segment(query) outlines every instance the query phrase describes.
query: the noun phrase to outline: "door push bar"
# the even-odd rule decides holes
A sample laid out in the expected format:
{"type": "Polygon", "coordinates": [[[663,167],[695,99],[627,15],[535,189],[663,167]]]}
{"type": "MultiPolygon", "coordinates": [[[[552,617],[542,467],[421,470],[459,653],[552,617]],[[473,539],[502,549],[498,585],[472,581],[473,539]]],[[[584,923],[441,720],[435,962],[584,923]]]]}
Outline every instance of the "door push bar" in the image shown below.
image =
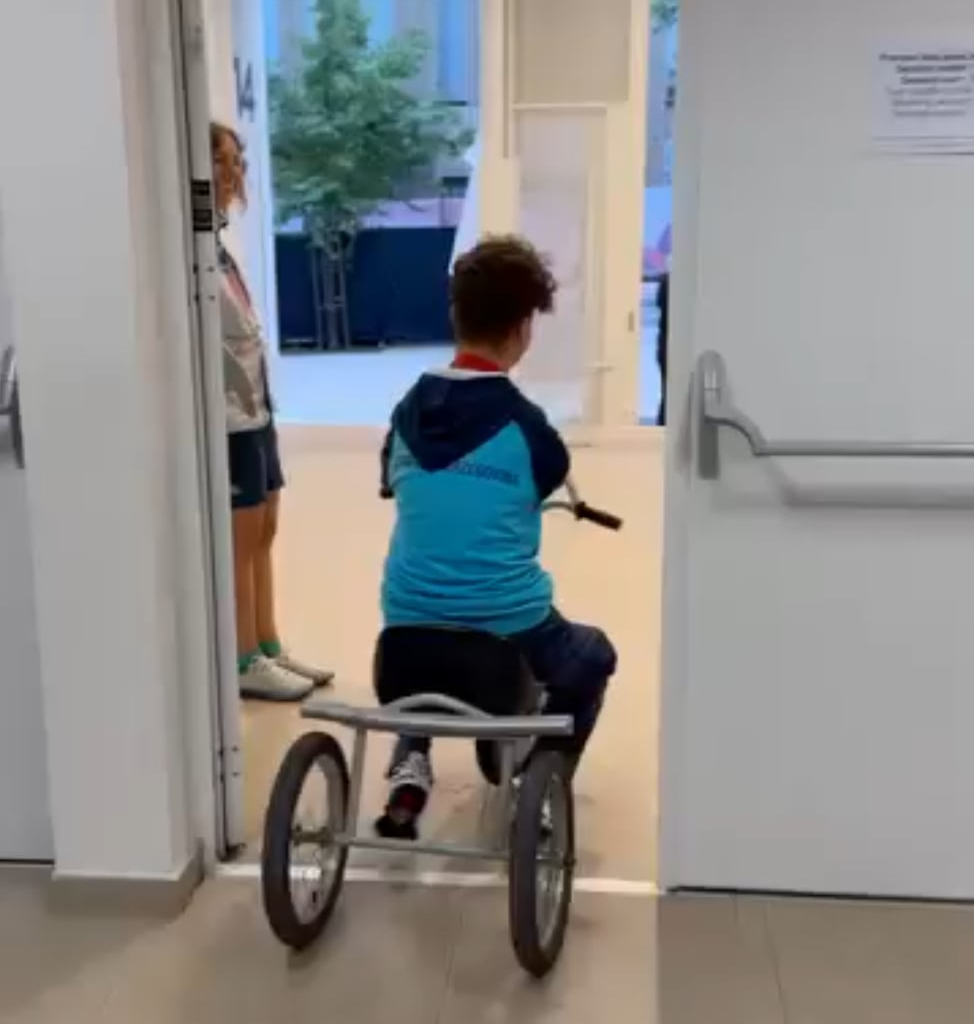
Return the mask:
{"type": "Polygon", "coordinates": [[[16,462],[19,468],[24,468],[24,454],[20,410],[19,391],[16,373],[15,355],[12,346],[7,346],[0,354],[0,417],[4,416],[8,418],[12,445],[16,462]]]}
{"type": "Polygon", "coordinates": [[[698,357],[692,385],[692,422],[696,434],[694,446],[698,477],[707,480],[717,480],[720,475],[720,456],[719,433],[722,427],[733,431],[745,439],[752,456],[757,458],[960,459],[974,459],[974,442],[923,442],[901,441],[890,442],[803,440],[785,441],[769,440],[753,420],[734,405],[727,382],[726,364],[719,353],[708,351],[698,357]]]}

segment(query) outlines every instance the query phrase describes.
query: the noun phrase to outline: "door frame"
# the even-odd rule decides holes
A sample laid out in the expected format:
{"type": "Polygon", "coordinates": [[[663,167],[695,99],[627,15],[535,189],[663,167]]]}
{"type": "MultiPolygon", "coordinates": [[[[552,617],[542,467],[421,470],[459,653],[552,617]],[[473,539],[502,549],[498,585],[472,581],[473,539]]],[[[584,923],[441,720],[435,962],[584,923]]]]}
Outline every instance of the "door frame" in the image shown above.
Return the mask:
{"type": "Polygon", "coordinates": [[[237,661],[230,488],[227,457],[222,333],[220,323],[220,285],[210,145],[210,104],[206,49],[206,21],[203,0],[169,0],[173,35],[174,73],[182,117],[178,117],[179,161],[185,175],[183,218],[189,294],[193,296],[191,354],[203,530],[204,570],[207,586],[207,630],[210,671],[206,687],[210,727],[208,759],[212,769],[209,783],[215,795],[214,854],[225,859],[246,842],[242,758],[241,715],[237,661]]]}

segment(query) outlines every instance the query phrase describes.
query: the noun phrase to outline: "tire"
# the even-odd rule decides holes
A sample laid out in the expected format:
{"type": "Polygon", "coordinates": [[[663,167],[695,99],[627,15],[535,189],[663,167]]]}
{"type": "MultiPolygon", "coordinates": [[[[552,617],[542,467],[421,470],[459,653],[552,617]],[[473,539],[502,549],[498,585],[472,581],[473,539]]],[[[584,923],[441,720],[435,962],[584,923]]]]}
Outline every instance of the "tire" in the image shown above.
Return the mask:
{"type": "Polygon", "coordinates": [[[563,946],[570,912],[575,863],[574,809],[571,776],[567,760],[556,752],[539,752],[533,756],[523,774],[511,831],[509,858],[509,924],[511,939],[518,962],[527,973],[540,980],[555,966],[563,946]],[[547,919],[539,922],[539,897],[543,891],[539,883],[539,856],[557,854],[557,865],[560,870],[560,885],[549,901],[547,919]],[[552,836],[546,836],[543,826],[544,806],[547,797],[552,803],[552,836]]]}
{"type": "Polygon", "coordinates": [[[348,856],[347,846],[332,848],[331,877],[311,890],[310,907],[305,913],[295,903],[291,877],[295,813],[306,781],[316,769],[322,772],[328,785],[328,822],[314,825],[333,834],[344,831],[346,814],[349,803],[349,772],[342,748],[332,736],[319,732],[309,732],[299,738],[287,752],[274,783],[265,816],[261,866],[262,897],[265,913],[273,933],[285,945],[295,950],[303,950],[318,938],[332,915],[342,887],[348,856]]]}
{"type": "Polygon", "coordinates": [[[491,786],[496,787],[500,785],[501,779],[501,764],[500,747],[495,741],[487,740],[478,740],[475,744],[475,750],[477,765],[483,779],[491,786]]]}
{"type": "MultiPolygon", "coordinates": [[[[476,763],[482,777],[491,787],[500,787],[502,780],[502,753],[504,744],[491,740],[478,740],[475,744],[476,763]]],[[[527,738],[516,741],[513,745],[514,774],[518,774],[521,766],[527,763],[534,746],[534,738],[527,738]]]]}

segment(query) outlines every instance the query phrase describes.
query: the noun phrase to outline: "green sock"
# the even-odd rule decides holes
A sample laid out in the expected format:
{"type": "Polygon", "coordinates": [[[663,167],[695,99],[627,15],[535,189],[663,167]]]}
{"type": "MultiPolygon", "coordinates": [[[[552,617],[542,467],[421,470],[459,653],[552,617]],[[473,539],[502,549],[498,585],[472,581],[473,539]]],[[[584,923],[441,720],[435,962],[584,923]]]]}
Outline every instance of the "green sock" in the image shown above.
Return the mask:
{"type": "Polygon", "coordinates": [[[280,657],[282,650],[282,644],[276,640],[271,641],[264,641],[260,642],[260,651],[267,657],[273,659],[280,657]]]}
{"type": "Polygon", "coordinates": [[[248,670],[255,660],[261,653],[260,649],[240,656],[238,658],[238,673],[243,674],[248,670]]]}

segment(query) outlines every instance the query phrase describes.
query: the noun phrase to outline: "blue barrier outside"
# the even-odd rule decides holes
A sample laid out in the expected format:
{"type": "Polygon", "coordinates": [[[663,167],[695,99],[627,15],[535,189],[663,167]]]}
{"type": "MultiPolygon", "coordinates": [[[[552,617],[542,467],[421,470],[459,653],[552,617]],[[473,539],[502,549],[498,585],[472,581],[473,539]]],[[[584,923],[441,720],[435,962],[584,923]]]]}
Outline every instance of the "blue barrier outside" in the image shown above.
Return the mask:
{"type": "MultiPolygon", "coordinates": [[[[353,345],[375,345],[448,343],[452,337],[449,313],[448,278],[455,228],[421,227],[417,228],[374,228],[361,231],[355,241],[347,281],[350,331],[353,345]]],[[[307,235],[279,234],[275,240],[280,337],[282,349],[330,348],[327,338],[318,339],[311,251],[307,235]]]]}

